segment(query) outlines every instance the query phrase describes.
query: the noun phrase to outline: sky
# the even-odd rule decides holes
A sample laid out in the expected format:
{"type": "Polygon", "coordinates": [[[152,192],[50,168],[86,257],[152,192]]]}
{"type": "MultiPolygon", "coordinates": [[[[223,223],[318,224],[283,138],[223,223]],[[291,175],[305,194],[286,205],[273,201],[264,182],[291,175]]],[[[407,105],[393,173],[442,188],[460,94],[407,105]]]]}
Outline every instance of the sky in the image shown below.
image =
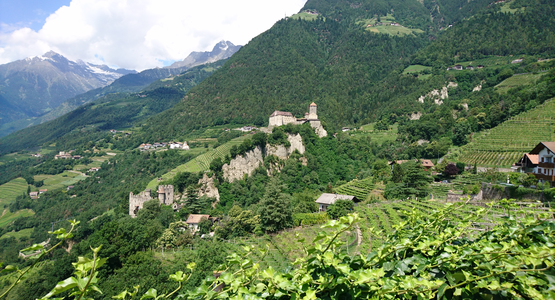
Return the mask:
{"type": "Polygon", "coordinates": [[[245,45],[254,37],[267,30],[277,21],[300,11],[306,0],[109,0],[0,0],[0,65],[31,56],[39,56],[51,50],[73,60],[79,59],[88,62],[141,71],[145,69],[164,66],[183,59],[193,51],[210,51],[220,40],[226,40],[238,45],[245,45]]]}

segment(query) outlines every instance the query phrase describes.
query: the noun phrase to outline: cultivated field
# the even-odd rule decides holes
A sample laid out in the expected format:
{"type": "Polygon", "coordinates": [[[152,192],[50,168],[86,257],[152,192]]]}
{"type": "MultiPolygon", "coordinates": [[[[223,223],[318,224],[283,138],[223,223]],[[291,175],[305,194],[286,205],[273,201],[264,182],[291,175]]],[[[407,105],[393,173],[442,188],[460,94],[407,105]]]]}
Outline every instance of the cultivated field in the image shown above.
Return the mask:
{"type": "Polygon", "coordinates": [[[358,130],[353,131],[349,131],[349,134],[353,136],[368,136],[372,139],[370,140],[380,144],[387,141],[395,141],[397,138],[398,129],[398,125],[396,124],[389,126],[390,130],[384,131],[374,130],[375,123],[371,123],[366,125],[361,126],[358,130]]]}
{"type": "Polygon", "coordinates": [[[528,152],[534,148],[539,142],[546,141],[553,141],[554,136],[553,131],[555,123],[555,101],[550,100],[543,105],[514,117],[494,128],[482,132],[475,135],[472,142],[460,148],[462,153],[458,160],[467,164],[477,164],[481,166],[504,167],[508,167],[519,160],[523,154],[528,152]]]}
{"type": "Polygon", "coordinates": [[[24,193],[26,193],[28,185],[24,179],[20,177],[12,180],[4,184],[0,185],[0,207],[4,208],[14,201],[15,201],[16,197],[24,193]]]}
{"type": "Polygon", "coordinates": [[[541,77],[548,73],[539,73],[535,74],[529,74],[515,75],[511,77],[506,79],[497,85],[495,87],[496,91],[501,94],[505,93],[512,88],[520,86],[529,85],[534,85],[541,77]]]}
{"type": "Polygon", "coordinates": [[[334,189],[334,193],[340,194],[356,196],[359,200],[363,201],[367,199],[372,191],[375,187],[372,176],[361,180],[356,179],[349,182],[334,189]]]}

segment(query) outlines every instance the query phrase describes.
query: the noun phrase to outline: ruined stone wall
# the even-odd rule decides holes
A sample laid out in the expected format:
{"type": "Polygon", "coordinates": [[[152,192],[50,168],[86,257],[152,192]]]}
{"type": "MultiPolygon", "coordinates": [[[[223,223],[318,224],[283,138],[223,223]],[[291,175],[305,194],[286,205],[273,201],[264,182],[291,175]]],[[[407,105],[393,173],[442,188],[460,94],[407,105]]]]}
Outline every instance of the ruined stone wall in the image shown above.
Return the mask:
{"type": "Polygon", "coordinates": [[[254,171],[258,167],[263,164],[262,149],[258,146],[253,150],[248,152],[243,156],[238,156],[231,160],[229,164],[224,164],[222,168],[223,172],[224,178],[230,182],[235,180],[242,179],[245,174],[251,175],[254,171]]]}
{"type": "Polygon", "coordinates": [[[174,201],[174,189],[173,185],[162,185],[158,187],[158,198],[161,204],[167,205],[171,205],[174,201]]]}
{"type": "Polygon", "coordinates": [[[152,190],[148,189],[136,195],[135,195],[131,192],[130,191],[129,198],[129,215],[134,218],[137,214],[138,210],[142,209],[143,207],[144,202],[151,200],[151,191],[152,190]]]}

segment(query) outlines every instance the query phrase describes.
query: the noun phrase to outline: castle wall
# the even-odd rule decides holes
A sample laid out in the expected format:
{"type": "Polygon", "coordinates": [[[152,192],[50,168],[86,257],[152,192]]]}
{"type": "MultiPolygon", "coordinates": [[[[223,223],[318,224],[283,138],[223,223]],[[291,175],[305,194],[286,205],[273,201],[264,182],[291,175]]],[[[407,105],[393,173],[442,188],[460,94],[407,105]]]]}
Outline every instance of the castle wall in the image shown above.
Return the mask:
{"type": "Polygon", "coordinates": [[[158,187],[158,199],[161,205],[162,204],[167,205],[171,205],[174,201],[174,189],[173,185],[162,185],[158,187]]]}
{"type": "Polygon", "coordinates": [[[152,190],[148,189],[136,195],[135,195],[131,192],[129,196],[129,215],[133,218],[137,216],[138,209],[139,210],[143,208],[144,201],[145,202],[151,200],[151,191],[152,190]]]}

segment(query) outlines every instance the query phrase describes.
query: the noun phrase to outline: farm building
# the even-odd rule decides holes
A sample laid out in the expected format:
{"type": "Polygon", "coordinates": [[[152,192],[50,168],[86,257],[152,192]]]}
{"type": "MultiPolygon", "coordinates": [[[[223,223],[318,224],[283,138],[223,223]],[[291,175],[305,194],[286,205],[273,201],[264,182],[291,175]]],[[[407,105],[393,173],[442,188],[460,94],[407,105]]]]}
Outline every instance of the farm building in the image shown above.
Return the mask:
{"type": "Polygon", "coordinates": [[[328,206],[333,204],[338,200],[350,200],[354,202],[358,202],[360,200],[354,196],[348,195],[334,194],[328,193],[324,193],[315,201],[319,206],[319,211],[326,211],[328,206]]]}
{"type": "Polygon", "coordinates": [[[210,217],[210,215],[197,214],[190,214],[186,222],[193,233],[199,230],[199,224],[203,218],[209,219],[210,217]]]}

